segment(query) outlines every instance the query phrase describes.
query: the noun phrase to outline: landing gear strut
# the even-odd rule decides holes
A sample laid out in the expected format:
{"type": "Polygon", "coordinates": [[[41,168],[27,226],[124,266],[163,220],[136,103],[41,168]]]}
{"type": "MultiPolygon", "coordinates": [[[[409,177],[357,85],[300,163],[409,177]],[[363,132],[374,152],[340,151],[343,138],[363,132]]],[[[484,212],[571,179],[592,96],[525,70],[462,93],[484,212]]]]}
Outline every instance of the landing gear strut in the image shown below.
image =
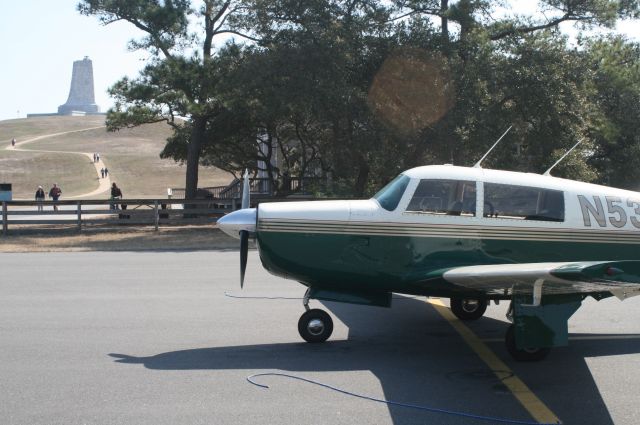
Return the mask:
{"type": "Polygon", "coordinates": [[[487,307],[487,299],[465,299],[452,297],[450,300],[450,307],[455,316],[462,320],[476,320],[483,316],[487,307]]]}
{"type": "Polygon", "coordinates": [[[328,313],[320,309],[310,309],[308,305],[309,301],[309,290],[306,291],[303,302],[306,311],[300,318],[298,324],[298,330],[301,337],[306,341],[312,343],[317,343],[326,341],[331,336],[333,329],[333,322],[328,313]]]}

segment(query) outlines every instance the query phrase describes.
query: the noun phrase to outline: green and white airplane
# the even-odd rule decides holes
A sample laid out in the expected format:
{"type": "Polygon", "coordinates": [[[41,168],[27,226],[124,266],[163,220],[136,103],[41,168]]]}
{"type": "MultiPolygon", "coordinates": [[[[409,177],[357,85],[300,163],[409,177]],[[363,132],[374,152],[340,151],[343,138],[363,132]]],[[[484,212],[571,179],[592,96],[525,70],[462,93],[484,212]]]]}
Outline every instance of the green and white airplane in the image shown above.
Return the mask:
{"type": "Polygon", "coordinates": [[[622,300],[640,293],[640,193],[536,174],[443,165],[417,167],[401,174],[369,200],[346,200],[264,203],[249,209],[248,180],[245,176],[243,208],[220,219],[217,225],[226,233],[241,240],[241,286],[244,279],[249,237],[255,237],[263,266],[274,275],[298,281],[308,287],[303,302],[306,310],[297,324],[300,334],[307,342],[323,342],[332,334],[332,318],[324,310],[308,308],[310,299],[389,307],[394,293],[450,298],[451,311],[461,320],[475,320],[482,316],[491,300],[511,302],[507,316],[512,323],[506,334],[506,346],[516,360],[531,361],[543,359],[552,347],[568,344],[568,320],[588,295],[598,300],[612,296],[622,300]]]}

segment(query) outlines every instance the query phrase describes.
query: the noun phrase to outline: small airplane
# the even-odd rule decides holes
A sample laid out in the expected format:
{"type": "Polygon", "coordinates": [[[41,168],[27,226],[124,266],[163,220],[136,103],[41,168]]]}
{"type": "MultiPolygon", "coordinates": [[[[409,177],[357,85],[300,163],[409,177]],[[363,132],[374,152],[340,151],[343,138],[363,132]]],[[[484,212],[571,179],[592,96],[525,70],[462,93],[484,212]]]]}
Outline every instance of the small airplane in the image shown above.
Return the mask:
{"type": "Polygon", "coordinates": [[[262,265],[272,274],[299,282],[308,287],[303,302],[306,312],[299,318],[298,329],[303,340],[314,343],[326,341],[333,331],[332,317],[323,310],[309,308],[309,299],[390,307],[393,293],[450,298],[451,311],[461,320],[474,320],[482,317],[490,301],[511,301],[507,316],[511,322],[505,337],[508,352],[518,361],[537,361],[546,357],[552,347],[568,345],[568,320],[588,295],[598,300],[613,296],[622,300],[640,294],[640,193],[553,177],[547,171],[545,175],[484,169],[478,164],[474,167],[444,165],[416,167],[402,173],[370,199],[266,203],[250,209],[248,179],[245,173],[242,208],[218,220],[219,229],[241,241],[241,288],[244,282],[249,237],[255,237],[262,265]]]}

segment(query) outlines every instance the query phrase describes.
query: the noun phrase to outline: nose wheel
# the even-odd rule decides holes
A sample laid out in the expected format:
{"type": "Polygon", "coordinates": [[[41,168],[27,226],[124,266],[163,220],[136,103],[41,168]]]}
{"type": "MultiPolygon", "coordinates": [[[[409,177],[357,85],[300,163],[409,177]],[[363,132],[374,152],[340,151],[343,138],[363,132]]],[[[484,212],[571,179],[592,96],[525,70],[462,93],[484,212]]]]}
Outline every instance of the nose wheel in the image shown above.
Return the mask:
{"type": "Polygon", "coordinates": [[[303,299],[303,304],[306,311],[300,318],[298,324],[298,330],[301,337],[306,341],[312,343],[318,343],[326,341],[331,336],[333,329],[333,322],[328,313],[320,309],[309,309],[310,292],[310,288],[308,288],[303,299]]]}
{"type": "Polygon", "coordinates": [[[298,323],[298,330],[302,338],[306,341],[312,343],[317,343],[326,341],[331,336],[333,329],[333,322],[330,316],[324,310],[318,309],[310,309],[301,316],[298,323]]]}

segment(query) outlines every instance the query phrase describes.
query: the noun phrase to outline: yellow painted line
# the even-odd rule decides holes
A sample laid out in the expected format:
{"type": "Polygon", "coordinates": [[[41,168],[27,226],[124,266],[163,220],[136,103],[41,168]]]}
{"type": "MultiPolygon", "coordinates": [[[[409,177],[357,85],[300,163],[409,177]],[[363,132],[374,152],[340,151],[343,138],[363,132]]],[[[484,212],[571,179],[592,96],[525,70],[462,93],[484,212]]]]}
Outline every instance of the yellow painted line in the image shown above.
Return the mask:
{"type": "Polygon", "coordinates": [[[476,335],[461,321],[438,299],[429,299],[428,301],[443,318],[447,320],[450,324],[461,336],[464,340],[510,391],[535,420],[541,423],[561,423],[560,419],[527,387],[522,380],[517,377],[511,369],[490,350],[486,344],[476,335]]]}
{"type": "MultiPolygon", "coordinates": [[[[615,335],[589,336],[579,336],[569,337],[569,341],[587,341],[594,340],[592,341],[609,340],[623,340],[640,339],[640,335],[615,335]]],[[[493,343],[502,342],[505,340],[498,338],[485,338],[480,341],[487,343],[493,343]]]]}

